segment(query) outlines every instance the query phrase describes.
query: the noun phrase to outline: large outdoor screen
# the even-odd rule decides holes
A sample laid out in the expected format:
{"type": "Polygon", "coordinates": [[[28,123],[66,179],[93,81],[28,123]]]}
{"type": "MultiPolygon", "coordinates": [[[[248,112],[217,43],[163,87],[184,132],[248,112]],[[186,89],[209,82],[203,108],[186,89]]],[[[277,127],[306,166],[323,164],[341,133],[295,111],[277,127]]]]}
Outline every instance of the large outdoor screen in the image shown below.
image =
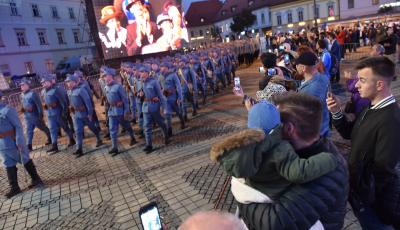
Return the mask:
{"type": "Polygon", "coordinates": [[[92,0],[98,32],[98,38],[101,42],[102,52],[106,60],[109,59],[153,53],[179,49],[184,41],[188,41],[188,35],[184,16],[182,0],[92,0]]]}

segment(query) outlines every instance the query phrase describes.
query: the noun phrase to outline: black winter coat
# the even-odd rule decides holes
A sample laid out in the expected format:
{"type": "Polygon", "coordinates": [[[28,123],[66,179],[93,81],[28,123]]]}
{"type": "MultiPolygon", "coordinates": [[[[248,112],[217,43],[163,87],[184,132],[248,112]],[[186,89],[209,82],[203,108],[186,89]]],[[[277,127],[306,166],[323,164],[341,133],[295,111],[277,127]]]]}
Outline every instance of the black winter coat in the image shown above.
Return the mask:
{"type": "Polygon", "coordinates": [[[313,181],[300,185],[294,185],[289,189],[274,203],[264,203],[238,204],[241,217],[249,230],[308,230],[315,224],[317,220],[320,220],[326,230],[339,230],[343,227],[349,188],[347,163],[333,144],[328,139],[321,139],[311,146],[297,152],[300,157],[307,158],[321,152],[331,152],[338,160],[338,166],[335,170],[313,181]]]}

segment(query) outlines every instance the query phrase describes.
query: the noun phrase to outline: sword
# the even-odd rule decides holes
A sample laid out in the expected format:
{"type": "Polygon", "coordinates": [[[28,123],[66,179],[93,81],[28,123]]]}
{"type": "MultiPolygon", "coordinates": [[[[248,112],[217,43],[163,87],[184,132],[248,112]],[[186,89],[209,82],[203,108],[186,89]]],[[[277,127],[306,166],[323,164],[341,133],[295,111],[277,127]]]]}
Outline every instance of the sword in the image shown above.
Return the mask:
{"type": "Polygon", "coordinates": [[[24,172],[25,182],[27,183],[28,180],[27,180],[25,167],[23,166],[25,165],[23,159],[22,153],[20,148],[18,148],[21,159],[22,167],[24,172]]]}

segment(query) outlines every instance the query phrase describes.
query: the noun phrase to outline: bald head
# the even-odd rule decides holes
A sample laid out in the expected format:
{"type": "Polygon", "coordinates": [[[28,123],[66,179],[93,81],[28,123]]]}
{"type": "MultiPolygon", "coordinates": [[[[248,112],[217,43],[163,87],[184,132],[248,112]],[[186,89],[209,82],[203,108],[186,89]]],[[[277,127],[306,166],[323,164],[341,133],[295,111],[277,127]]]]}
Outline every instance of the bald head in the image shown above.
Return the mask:
{"type": "Polygon", "coordinates": [[[188,218],[177,230],[207,230],[211,229],[226,230],[246,230],[245,226],[240,220],[240,219],[233,215],[229,213],[217,211],[212,211],[208,212],[202,212],[194,215],[188,218]]]}

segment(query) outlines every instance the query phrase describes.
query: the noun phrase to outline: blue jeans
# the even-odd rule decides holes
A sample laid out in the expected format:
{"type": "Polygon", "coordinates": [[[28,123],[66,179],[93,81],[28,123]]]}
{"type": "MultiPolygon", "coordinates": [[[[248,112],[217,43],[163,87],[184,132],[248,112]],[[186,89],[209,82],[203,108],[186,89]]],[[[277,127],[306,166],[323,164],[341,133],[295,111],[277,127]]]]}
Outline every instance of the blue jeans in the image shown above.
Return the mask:
{"type": "Polygon", "coordinates": [[[373,210],[370,207],[366,207],[362,212],[358,212],[354,211],[354,214],[357,218],[358,219],[363,230],[389,230],[390,228],[389,226],[382,224],[375,214],[373,210]]]}

